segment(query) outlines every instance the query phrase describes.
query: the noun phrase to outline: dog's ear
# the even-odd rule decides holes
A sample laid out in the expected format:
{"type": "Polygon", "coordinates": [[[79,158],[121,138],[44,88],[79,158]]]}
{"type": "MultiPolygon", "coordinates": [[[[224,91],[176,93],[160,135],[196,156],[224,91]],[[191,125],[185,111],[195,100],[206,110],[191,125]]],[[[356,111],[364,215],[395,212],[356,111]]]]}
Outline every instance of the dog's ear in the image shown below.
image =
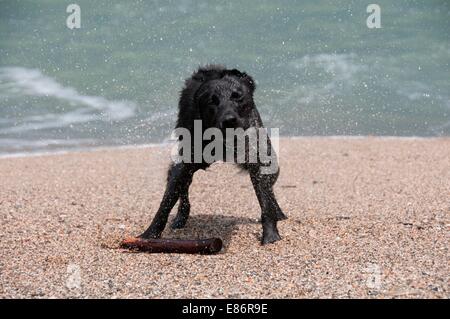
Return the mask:
{"type": "Polygon", "coordinates": [[[223,77],[223,73],[225,69],[226,68],[220,65],[206,65],[205,67],[201,67],[191,76],[192,80],[202,83],[210,80],[219,79],[223,77]]]}
{"type": "Polygon", "coordinates": [[[236,77],[246,85],[250,90],[252,95],[256,88],[256,85],[254,80],[251,76],[244,72],[242,72],[236,69],[231,69],[233,70],[229,70],[227,73],[236,77]]]}

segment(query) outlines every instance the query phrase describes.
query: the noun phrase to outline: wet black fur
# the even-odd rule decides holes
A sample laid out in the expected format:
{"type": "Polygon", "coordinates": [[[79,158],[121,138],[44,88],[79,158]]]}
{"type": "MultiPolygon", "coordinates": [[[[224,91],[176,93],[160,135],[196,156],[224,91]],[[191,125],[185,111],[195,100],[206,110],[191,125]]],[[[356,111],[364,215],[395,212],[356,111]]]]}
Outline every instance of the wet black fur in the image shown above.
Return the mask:
{"type": "MultiPolygon", "coordinates": [[[[186,82],[179,101],[179,112],[176,127],[188,129],[193,134],[194,120],[202,120],[203,130],[213,126],[222,129],[229,127],[240,127],[244,129],[251,127],[263,127],[262,121],[254,103],[253,96],[256,86],[251,76],[235,69],[230,69],[217,65],[209,65],[198,69],[186,82]]],[[[172,164],[169,169],[166,189],[160,207],[151,224],[141,237],[146,238],[158,238],[164,229],[170,212],[178,200],[180,200],[177,214],[172,224],[172,228],[180,228],[184,227],[189,216],[190,206],[188,195],[189,187],[195,172],[200,169],[205,169],[210,165],[206,163],[181,163],[172,164]]],[[[261,219],[263,228],[262,243],[265,244],[274,242],[281,239],[277,229],[277,222],[286,218],[278,204],[273,191],[273,185],[279,176],[279,168],[272,174],[261,174],[260,167],[265,164],[259,163],[241,163],[240,167],[249,172],[250,177],[261,208],[261,219]]],[[[271,148],[270,139],[268,139],[269,152],[275,154],[271,148]]]]}

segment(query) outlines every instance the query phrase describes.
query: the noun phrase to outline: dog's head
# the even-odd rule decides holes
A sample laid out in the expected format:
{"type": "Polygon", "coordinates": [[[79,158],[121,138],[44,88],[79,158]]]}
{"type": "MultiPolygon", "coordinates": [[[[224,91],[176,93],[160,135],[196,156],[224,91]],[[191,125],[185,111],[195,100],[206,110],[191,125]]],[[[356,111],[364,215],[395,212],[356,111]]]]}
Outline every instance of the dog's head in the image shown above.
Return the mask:
{"type": "Polygon", "coordinates": [[[254,80],[248,75],[235,69],[229,70],[224,69],[222,70],[213,70],[208,73],[203,74],[199,73],[201,84],[196,93],[196,100],[200,113],[204,128],[208,128],[215,127],[224,130],[227,128],[240,128],[247,129],[250,125],[250,115],[255,107],[253,99],[253,93],[255,89],[254,80]]]}

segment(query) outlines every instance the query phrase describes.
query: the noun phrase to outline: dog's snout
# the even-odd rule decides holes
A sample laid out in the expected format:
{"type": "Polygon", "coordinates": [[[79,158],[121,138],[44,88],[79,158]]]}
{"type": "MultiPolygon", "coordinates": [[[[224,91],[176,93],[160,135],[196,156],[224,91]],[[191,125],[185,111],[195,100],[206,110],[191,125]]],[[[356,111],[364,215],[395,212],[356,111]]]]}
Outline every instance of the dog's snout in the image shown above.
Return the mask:
{"type": "Polygon", "coordinates": [[[237,117],[231,114],[227,114],[223,119],[221,123],[222,128],[236,128],[238,123],[237,117]]]}

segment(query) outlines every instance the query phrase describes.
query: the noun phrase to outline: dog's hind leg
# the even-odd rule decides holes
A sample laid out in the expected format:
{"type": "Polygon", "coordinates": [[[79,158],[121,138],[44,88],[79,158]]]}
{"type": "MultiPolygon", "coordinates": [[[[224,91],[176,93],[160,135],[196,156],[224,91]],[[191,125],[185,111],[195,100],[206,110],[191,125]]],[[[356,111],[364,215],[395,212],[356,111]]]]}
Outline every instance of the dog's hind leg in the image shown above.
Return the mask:
{"type": "MultiPolygon", "coordinates": [[[[276,182],[278,178],[279,174],[279,167],[276,172],[277,173],[272,174],[268,174],[268,175],[265,180],[262,184],[264,185],[264,190],[267,195],[266,195],[270,200],[271,210],[275,210],[277,219],[279,221],[285,220],[288,218],[287,217],[280,208],[273,191],[273,186],[276,182]]],[[[262,177],[257,177],[261,179],[262,179],[262,177]]],[[[258,173],[256,173],[257,175],[258,176],[258,173]]]]}
{"type": "Polygon", "coordinates": [[[286,220],[288,218],[283,212],[279,206],[277,200],[275,199],[275,195],[272,188],[271,190],[270,188],[269,193],[270,198],[272,198],[273,205],[276,211],[276,216],[278,221],[286,220]]]}
{"type": "Polygon", "coordinates": [[[185,186],[191,183],[193,174],[196,170],[192,164],[178,163],[171,166],[169,170],[167,184],[165,192],[159,208],[151,224],[144,233],[139,236],[142,238],[159,238],[165,227],[171,210],[179,198],[184,192],[185,186]]]}

